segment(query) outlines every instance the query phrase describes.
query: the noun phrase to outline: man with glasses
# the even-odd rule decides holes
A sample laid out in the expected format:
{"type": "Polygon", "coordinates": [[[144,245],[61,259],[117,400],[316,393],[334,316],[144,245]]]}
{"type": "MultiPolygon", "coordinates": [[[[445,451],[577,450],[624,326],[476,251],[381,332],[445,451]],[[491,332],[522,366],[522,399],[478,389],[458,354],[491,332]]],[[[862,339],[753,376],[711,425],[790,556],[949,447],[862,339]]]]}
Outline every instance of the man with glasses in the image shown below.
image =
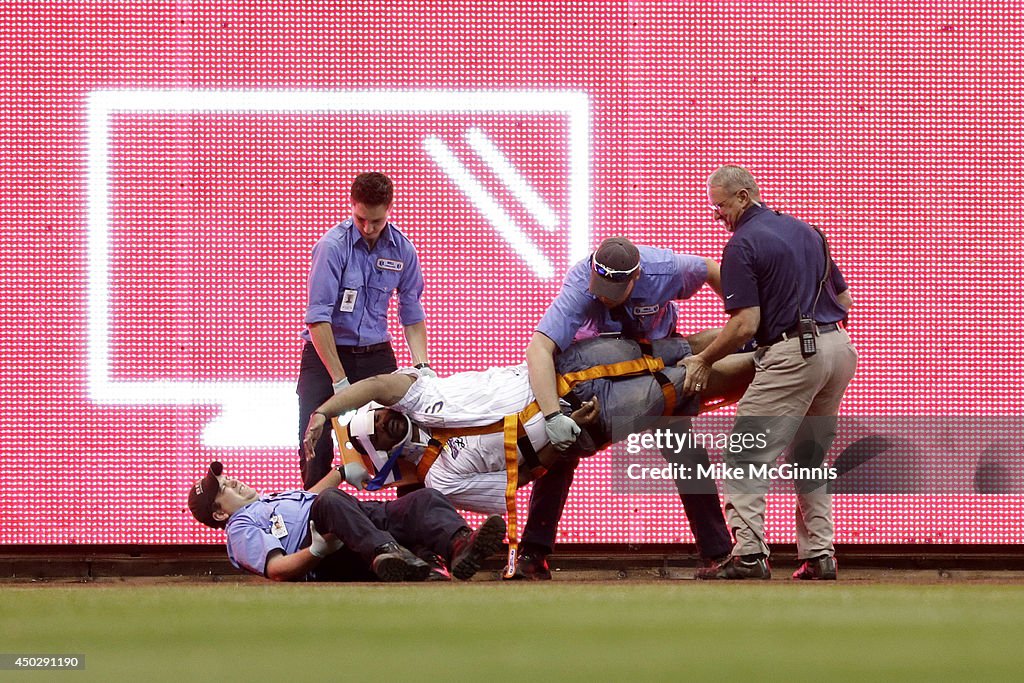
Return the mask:
{"type": "MultiPolygon", "coordinates": [[[[541,319],[526,351],[530,383],[545,418],[548,440],[559,450],[569,449],[581,431],[560,403],[556,388],[555,357],[575,340],[602,335],[617,335],[644,343],[676,335],[677,311],[674,301],[692,297],[706,282],[721,296],[719,266],[713,260],[646,246],[637,247],[624,237],[607,238],[591,256],[572,266],[563,283],[562,290],[541,319]]],[[[559,522],[579,457],[569,456],[560,459],[534,485],[516,573],[518,579],[545,580],[551,577],[546,558],[552,551],[559,522]]],[[[681,498],[704,563],[726,556],[731,545],[716,491],[686,492],[679,481],[681,498]]],[[[707,458],[706,452],[694,455],[699,463],[707,458]]]]}
{"type": "MultiPolygon", "coordinates": [[[[698,390],[710,375],[711,365],[751,338],[756,339],[755,378],[739,402],[732,436],[766,435],[749,448],[724,453],[726,464],[752,473],[754,467],[771,464],[791,443],[790,462],[810,468],[820,466],[835,437],[835,415],[857,365],[857,353],[841,324],[852,304],[848,286],[831,258],[824,235],[811,225],[763,206],[757,182],[747,169],[729,165],[718,168],[708,179],[708,196],[716,217],[732,233],[722,257],[722,279],[728,323],[707,347],[683,361],[687,370],[683,390],[698,390]]],[[[736,541],[730,556],[697,576],[708,579],[767,579],[771,576],[763,530],[767,479],[725,480],[726,513],[736,541]]],[[[802,564],[792,578],[836,580],[831,497],[822,481],[797,481],[797,546],[802,564]]]]}

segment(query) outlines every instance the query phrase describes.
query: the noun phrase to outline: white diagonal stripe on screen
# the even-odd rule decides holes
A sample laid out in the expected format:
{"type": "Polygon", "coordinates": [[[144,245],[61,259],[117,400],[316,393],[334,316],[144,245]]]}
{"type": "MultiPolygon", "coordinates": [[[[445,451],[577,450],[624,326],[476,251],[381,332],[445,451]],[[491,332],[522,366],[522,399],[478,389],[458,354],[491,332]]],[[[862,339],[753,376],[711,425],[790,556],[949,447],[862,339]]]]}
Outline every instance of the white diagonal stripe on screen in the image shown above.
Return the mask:
{"type": "Polygon", "coordinates": [[[538,277],[546,279],[554,276],[554,269],[549,260],[543,256],[540,250],[515,224],[513,220],[497,203],[484,187],[454,155],[447,145],[437,136],[427,136],[423,142],[424,148],[441,168],[456,184],[477,208],[526,262],[538,277]]]}
{"type": "Polygon", "coordinates": [[[470,145],[480,156],[538,222],[548,231],[554,231],[557,226],[557,216],[541,197],[509,162],[505,156],[486,135],[483,131],[477,128],[467,130],[465,136],[470,145]]]}

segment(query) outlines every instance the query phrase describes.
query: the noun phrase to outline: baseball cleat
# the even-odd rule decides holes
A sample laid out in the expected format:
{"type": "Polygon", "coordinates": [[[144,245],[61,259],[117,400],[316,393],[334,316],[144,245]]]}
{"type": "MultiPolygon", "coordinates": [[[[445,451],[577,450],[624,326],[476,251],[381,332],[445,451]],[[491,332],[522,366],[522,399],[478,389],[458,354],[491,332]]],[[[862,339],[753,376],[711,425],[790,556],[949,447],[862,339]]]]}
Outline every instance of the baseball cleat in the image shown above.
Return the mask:
{"type": "Polygon", "coordinates": [[[493,554],[501,547],[506,531],[506,525],[504,519],[498,515],[492,515],[486,519],[479,529],[473,532],[465,529],[455,535],[451,545],[451,575],[461,580],[466,580],[472,577],[479,569],[482,562],[493,554]]]}
{"type": "Polygon", "coordinates": [[[548,563],[546,554],[528,550],[523,552],[517,557],[515,569],[511,577],[503,577],[509,580],[542,581],[553,579],[548,563]]]}
{"type": "Polygon", "coordinates": [[[418,553],[418,556],[426,562],[430,567],[430,572],[425,580],[429,582],[447,581],[451,581],[452,577],[445,561],[440,555],[429,550],[425,550],[418,553]]]}

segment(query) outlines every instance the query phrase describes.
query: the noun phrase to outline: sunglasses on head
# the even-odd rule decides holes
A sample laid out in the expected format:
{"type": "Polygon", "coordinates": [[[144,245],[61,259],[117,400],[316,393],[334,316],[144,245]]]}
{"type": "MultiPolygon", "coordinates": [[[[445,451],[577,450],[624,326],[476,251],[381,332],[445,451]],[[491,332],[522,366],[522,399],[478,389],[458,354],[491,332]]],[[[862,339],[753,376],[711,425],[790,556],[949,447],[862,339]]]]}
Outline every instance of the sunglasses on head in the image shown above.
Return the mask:
{"type": "Polygon", "coordinates": [[[633,273],[639,268],[639,262],[634,266],[627,270],[618,270],[612,269],[602,264],[596,260],[596,251],[592,256],[592,268],[595,273],[602,277],[615,282],[620,282],[628,280],[633,273]]]}

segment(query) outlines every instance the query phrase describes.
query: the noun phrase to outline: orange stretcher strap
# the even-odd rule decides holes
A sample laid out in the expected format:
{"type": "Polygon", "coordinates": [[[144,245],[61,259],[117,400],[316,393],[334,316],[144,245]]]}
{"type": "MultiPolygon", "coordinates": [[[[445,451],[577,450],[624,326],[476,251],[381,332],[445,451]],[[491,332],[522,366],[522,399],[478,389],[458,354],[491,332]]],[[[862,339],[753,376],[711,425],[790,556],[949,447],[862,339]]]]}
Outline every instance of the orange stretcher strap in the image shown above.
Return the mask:
{"type": "Polygon", "coordinates": [[[507,480],[505,495],[507,513],[508,559],[504,574],[506,578],[511,578],[515,571],[518,546],[517,531],[517,517],[516,494],[518,487],[518,455],[517,442],[520,430],[524,429],[516,414],[505,416],[503,423],[504,439],[504,446],[507,480]]]}
{"type": "Polygon", "coordinates": [[[436,460],[449,439],[458,436],[464,437],[495,433],[501,429],[501,421],[487,425],[471,427],[453,428],[439,428],[432,430],[431,438],[416,468],[418,477],[421,482],[425,479],[427,473],[436,460]]]}
{"type": "MultiPolygon", "coordinates": [[[[559,396],[564,396],[573,390],[577,384],[595,379],[645,374],[653,374],[658,380],[665,398],[664,414],[669,415],[673,412],[677,398],[674,386],[660,371],[665,368],[664,363],[660,358],[644,355],[638,358],[611,364],[599,365],[555,377],[559,396]]],[[[488,425],[473,427],[449,428],[432,430],[433,439],[438,442],[437,447],[429,446],[417,466],[417,472],[422,482],[449,438],[457,436],[471,436],[495,433],[504,430],[504,421],[500,420],[488,425]]],[[[541,411],[537,402],[533,401],[515,416],[520,424],[524,425],[541,411]]],[[[542,472],[534,471],[538,475],[542,472]]]]}
{"type": "MultiPolygon", "coordinates": [[[[426,449],[417,466],[417,471],[420,481],[424,481],[431,467],[450,438],[458,436],[471,436],[504,432],[503,443],[507,476],[505,496],[507,514],[508,558],[504,574],[507,579],[514,575],[518,550],[516,493],[518,488],[518,440],[526,435],[524,424],[541,411],[536,400],[518,413],[505,416],[503,420],[487,425],[474,427],[435,429],[426,449]]],[[[653,374],[661,386],[665,401],[664,414],[669,416],[674,410],[677,396],[674,386],[661,371],[665,366],[661,359],[644,355],[637,359],[611,364],[596,366],[556,377],[559,396],[567,395],[579,383],[595,379],[645,374],[653,374]]],[[[547,470],[538,466],[532,469],[534,476],[540,476],[547,470]]]]}
{"type": "MultiPolygon", "coordinates": [[[[643,356],[639,358],[616,363],[596,366],[582,370],[556,376],[556,386],[558,395],[562,397],[568,394],[579,384],[585,381],[613,377],[621,377],[651,373],[652,374],[664,369],[664,364],[661,359],[648,356],[643,356]]],[[[534,417],[540,410],[539,405],[534,401],[518,414],[524,424],[534,417]]],[[[674,398],[671,404],[675,405],[674,398]]]]}
{"type": "Polygon", "coordinates": [[[440,441],[432,437],[416,467],[418,477],[421,482],[424,481],[430,468],[439,456],[441,450],[444,446],[447,440],[440,441]]]}
{"type": "Polygon", "coordinates": [[[536,415],[540,412],[540,408],[537,402],[535,401],[531,403],[518,414],[521,422],[525,424],[536,415]]]}
{"type": "Polygon", "coordinates": [[[573,389],[576,385],[584,381],[596,379],[627,376],[637,374],[653,373],[664,369],[664,362],[659,358],[648,356],[642,356],[638,358],[611,364],[594,366],[586,369],[561,375],[556,378],[559,396],[563,396],[573,389]]]}
{"type": "Polygon", "coordinates": [[[671,416],[674,412],[677,399],[677,393],[674,385],[670,379],[663,373],[659,371],[653,373],[653,377],[659,384],[663,394],[664,398],[663,416],[671,416]]]}

